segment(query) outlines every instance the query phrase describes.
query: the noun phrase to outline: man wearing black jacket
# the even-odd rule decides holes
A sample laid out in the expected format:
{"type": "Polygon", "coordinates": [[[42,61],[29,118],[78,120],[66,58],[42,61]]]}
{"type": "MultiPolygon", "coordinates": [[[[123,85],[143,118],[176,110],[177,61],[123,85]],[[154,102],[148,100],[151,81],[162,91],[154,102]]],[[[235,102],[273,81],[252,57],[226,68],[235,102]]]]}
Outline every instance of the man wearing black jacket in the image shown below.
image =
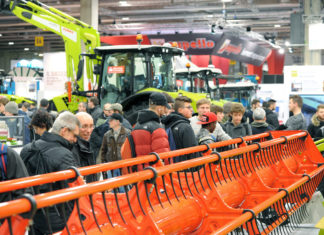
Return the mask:
{"type": "Polygon", "coordinates": [[[266,122],[270,125],[275,129],[279,127],[279,123],[277,115],[274,112],[276,105],[276,101],[272,99],[271,99],[264,105],[264,109],[266,113],[266,122]]]}
{"type": "MultiPolygon", "coordinates": [[[[25,163],[28,171],[30,175],[42,174],[47,173],[65,170],[72,166],[77,167],[77,164],[71,151],[73,145],[76,141],[79,134],[80,122],[75,116],[75,115],[69,112],[65,112],[60,114],[54,123],[51,132],[44,132],[40,139],[32,143],[25,146],[20,153],[21,157],[25,163]]],[[[35,234],[48,234],[62,230],[66,224],[63,218],[63,214],[61,210],[60,211],[61,205],[57,205],[49,208],[49,220],[51,224],[51,232],[49,228],[46,217],[42,210],[37,211],[34,217],[34,224],[35,234]]],[[[55,182],[52,186],[52,190],[56,190],[68,187],[67,183],[64,181],[62,182],[55,182]]],[[[73,203],[72,202],[65,204],[65,215],[67,220],[73,208],[73,203]]],[[[49,184],[45,184],[40,187],[40,193],[50,192],[51,188],[49,184]]]]}
{"type": "MultiPolygon", "coordinates": [[[[180,96],[175,99],[174,110],[176,111],[166,116],[163,120],[162,118],[162,122],[165,126],[165,130],[172,126],[172,132],[175,144],[177,149],[179,149],[196,146],[198,145],[194,132],[190,124],[189,118],[191,118],[192,114],[191,99],[185,96],[180,96]]],[[[189,154],[175,158],[173,162],[180,162],[189,159],[195,158],[201,155],[198,153],[189,154]]]]}

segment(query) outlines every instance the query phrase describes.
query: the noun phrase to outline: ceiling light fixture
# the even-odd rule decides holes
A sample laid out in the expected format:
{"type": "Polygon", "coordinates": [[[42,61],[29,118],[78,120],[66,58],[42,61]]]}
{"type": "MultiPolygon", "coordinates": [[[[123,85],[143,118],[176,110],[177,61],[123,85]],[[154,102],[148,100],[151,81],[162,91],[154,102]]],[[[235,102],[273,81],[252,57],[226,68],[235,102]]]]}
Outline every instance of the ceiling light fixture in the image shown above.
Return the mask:
{"type": "Polygon", "coordinates": [[[282,48],[281,48],[278,50],[279,54],[284,54],[285,52],[286,51],[282,48]]]}
{"type": "Polygon", "coordinates": [[[290,42],[289,41],[285,41],[285,45],[286,47],[290,46],[290,42]]]}
{"type": "Polygon", "coordinates": [[[43,57],[43,54],[39,53],[41,54],[37,54],[41,57],[43,57]]]}
{"type": "Polygon", "coordinates": [[[273,26],[276,28],[280,28],[282,26],[278,24],[277,24],[273,26]]]}
{"type": "Polygon", "coordinates": [[[0,38],[2,36],[1,32],[0,34],[0,38]]]}
{"type": "Polygon", "coordinates": [[[24,51],[29,51],[29,48],[24,48],[24,51]]]}
{"type": "Polygon", "coordinates": [[[14,42],[8,42],[8,45],[14,45],[14,42]]]}
{"type": "Polygon", "coordinates": [[[122,20],[126,20],[125,21],[130,19],[128,18],[130,17],[123,17],[122,20]]]}
{"type": "Polygon", "coordinates": [[[119,1],[119,5],[122,6],[130,6],[130,4],[126,1],[119,1]]]}

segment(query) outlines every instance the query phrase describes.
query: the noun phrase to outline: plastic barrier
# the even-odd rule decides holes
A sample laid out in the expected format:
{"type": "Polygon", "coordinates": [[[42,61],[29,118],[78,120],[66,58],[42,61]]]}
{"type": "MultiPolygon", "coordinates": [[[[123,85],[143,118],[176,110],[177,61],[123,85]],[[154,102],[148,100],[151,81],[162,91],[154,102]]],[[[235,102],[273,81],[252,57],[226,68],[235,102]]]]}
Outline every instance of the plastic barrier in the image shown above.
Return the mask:
{"type": "MultiPolygon", "coordinates": [[[[56,205],[66,224],[61,234],[111,234],[267,234],[274,231],[280,234],[291,232],[307,215],[305,205],[310,199],[324,175],[324,166],[317,166],[324,161],[311,138],[305,132],[291,131],[276,131],[263,134],[211,144],[207,146],[202,146],[174,151],[167,153],[155,154],[117,162],[53,173],[0,183],[0,193],[36,186],[40,188],[42,184],[69,179],[71,187],[23,198],[0,204],[0,218],[7,218],[0,228],[0,234],[24,234],[36,210],[44,209],[44,217],[48,218],[47,209],[56,205]],[[139,164],[148,165],[152,165],[140,171],[96,182],[85,184],[81,176],[106,171],[126,168],[131,172],[130,168],[139,164]],[[169,165],[162,165],[163,159],[172,158],[195,152],[204,152],[204,156],[169,165]],[[69,201],[74,203],[71,215],[66,214],[62,205],[66,206],[69,201]]],[[[48,227],[51,232],[51,224],[48,220],[48,227]]]]}

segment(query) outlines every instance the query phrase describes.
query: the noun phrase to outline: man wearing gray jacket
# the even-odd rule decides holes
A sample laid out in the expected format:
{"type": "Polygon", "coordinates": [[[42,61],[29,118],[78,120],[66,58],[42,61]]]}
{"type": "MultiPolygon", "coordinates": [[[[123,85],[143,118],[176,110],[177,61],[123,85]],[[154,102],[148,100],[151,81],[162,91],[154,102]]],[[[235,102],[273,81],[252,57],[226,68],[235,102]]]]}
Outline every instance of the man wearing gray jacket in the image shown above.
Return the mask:
{"type": "MultiPolygon", "coordinates": [[[[196,106],[198,114],[198,116],[194,116],[191,118],[190,119],[190,123],[193,129],[196,136],[201,128],[201,124],[197,124],[197,122],[202,120],[203,114],[210,112],[210,108],[211,104],[209,100],[204,98],[197,101],[196,106]]],[[[224,131],[220,124],[217,121],[216,127],[213,133],[213,136],[215,136],[217,141],[223,141],[231,139],[231,137],[227,134],[224,131]]]]}

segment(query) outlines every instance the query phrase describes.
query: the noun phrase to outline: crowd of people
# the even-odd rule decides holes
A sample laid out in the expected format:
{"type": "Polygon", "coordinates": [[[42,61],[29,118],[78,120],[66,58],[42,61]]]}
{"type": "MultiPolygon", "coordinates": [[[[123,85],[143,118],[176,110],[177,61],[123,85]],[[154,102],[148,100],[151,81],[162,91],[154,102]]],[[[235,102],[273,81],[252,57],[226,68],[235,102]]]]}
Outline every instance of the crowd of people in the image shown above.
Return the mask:
{"type": "MultiPolygon", "coordinates": [[[[272,130],[307,130],[306,121],[301,111],[303,103],[301,97],[297,95],[291,96],[289,100],[289,110],[292,114],[285,124],[279,125],[277,114],[275,113],[276,101],[272,99],[261,104],[260,100],[254,99],[250,110],[245,110],[242,104],[227,102],[223,107],[212,104],[209,99],[201,99],[196,102],[197,113],[193,113],[192,100],[188,97],[182,95],[173,100],[167,93],[153,92],[150,96],[148,109],[139,111],[136,124],[132,126],[123,116],[123,108],[121,104],[117,103],[112,104],[108,103],[102,105],[102,110],[99,104],[99,100],[95,97],[91,97],[87,103],[80,103],[76,114],[66,111],[58,115],[48,111],[48,100],[42,99],[38,109],[32,104],[24,103],[19,106],[14,102],[10,102],[5,98],[0,98],[0,116],[24,116],[25,140],[25,144],[19,156],[16,152],[7,147],[1,152],[7,156],[7,172],[1,171],[1,180],[19,178],[31,175],[41,174],[64,170],[73,167],[79,167],[121,160],[129,157],[125,144],[131,145],[132,156],[146,155],[154,152],[158,153],[226,140],[264,132],[272,130]]],[[[314,138],[324,137],[324,105],[320,104],[317,109],[308,128],[310,135],[314,138]]],[[[49,232],[42,210],[38,210],[36,215],[33,228],[36,234],[45,234],[49,232]]],[[[65,225],[60,214],[55,208],[51,208],[49,213],[52,232],[60,231],[65,225]]],[[[201,153],[192,153],[171,159],[165,160],[165,164],[200,157],[201,153]]],[[[41,193],[69,186],[65,183],[58,183],[51,188],[44,186],[39,189],[41,193]]],[[[109,178],[123,174],[120,169],[103,172],[103,178],[109,178]]],[[[101,176],[96,174],[87,176],[83,179],[87,182],[99,180],[101,176]]],[[[71,213],[71,208],[66,208],[65,214],[71,213]]],[[[8,131],[12,134],[15,130],[10,131],[10,126],[8,131]]],[[[2,202],[9,199],[1,198],[2,202]]],[[[141,170],[141,166],[135,170],[141,170]]]]}

